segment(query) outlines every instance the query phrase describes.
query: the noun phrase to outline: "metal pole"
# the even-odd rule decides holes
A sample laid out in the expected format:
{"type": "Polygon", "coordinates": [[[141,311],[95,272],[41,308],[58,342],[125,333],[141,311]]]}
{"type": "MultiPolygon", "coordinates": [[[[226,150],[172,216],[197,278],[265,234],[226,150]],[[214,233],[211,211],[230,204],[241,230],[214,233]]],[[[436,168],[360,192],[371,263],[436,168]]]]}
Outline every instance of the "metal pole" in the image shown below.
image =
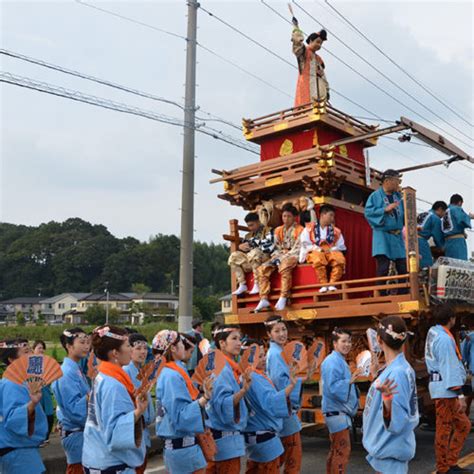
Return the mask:
{"type": "Polygon", "coordinates": [[[109,295],[108,286],[108,282],[106,282],[106,286],[105,290],[106,294],[106,324],[108,324],[109,318],[109,295]]]}
{"type": "Polygon", "coordinates": [[[194,210],[194,188],[195,128],[195,100],[196,78],[196,46],[197,24],[197,10],[200,4],[195,0],[188,0],[187,48],[186,53],[185,111],[184,118],[183,164],[182,175],[181,233],[179,289],[179,331],[184,332],[191,330],[193,300],[193,254],[194,210]]]}

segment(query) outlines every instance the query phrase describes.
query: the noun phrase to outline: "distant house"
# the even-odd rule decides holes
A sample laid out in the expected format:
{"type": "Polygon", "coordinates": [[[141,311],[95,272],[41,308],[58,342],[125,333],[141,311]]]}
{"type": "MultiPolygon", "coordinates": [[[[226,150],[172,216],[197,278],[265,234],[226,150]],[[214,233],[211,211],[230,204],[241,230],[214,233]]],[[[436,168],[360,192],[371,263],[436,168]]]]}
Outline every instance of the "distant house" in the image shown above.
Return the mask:
{"type": "Polygon", "coordinates": [[[41,301],[41,312],[45,316],[45,320],[48,324],[63,323],[63,317],[67,312],[76,310],[80,301],[91,294],[89,293],[63,293],[41,301]]]}
{"type": "Polygon", "coordinates": [[[130,293],[122,293],[127,297],[131,298],[132,302],[133,311],[131,316],[133,324],[143,324],[144,320],[145,314],[150,314],[154,317],[167,319],[175,321],[176,319],[178,308],[178,296],[170,294],[164,293],[149,292],[144,294],[130,293]]]}
{"type": "Polygon", "coordinates": [[[2,301],[0,303],[4,308],[4,310],[7,314],[6,318],[10,320],[15,320],[17,313],[21,312],[24,316],[27,321],[32,321],[38,319],[38,316],[41,310],[41,301],[44,300],[44,297],[19,297],[11,299],[2,301]]]}
{"type": "Polygon", "coordinates": [[[220,322],[224,322],[224,319],[226,315],[232,312],[232,296],[233,295],[229,294],[220,298],[219,300],[221,303],[221,310],[215,313],[214,314],[215,320],[219,321],[220,322]]]}
{"type": "Polygon", "coordinates": [[[107,293],[98,293],[96,294],[89,294],[78,300],[77,306],[75,309],[67,311],[64,316],[65,322],[69,324],[83,324],[86,322],[85,313],[87,309],[97,305],[110,309],[108,310],[115,309],[119,312],[119,316],[116,322],[124,324],[130,322],[130,306],[132,302],[131,298],[123,294],[117,293],[110,293],[107,300],[107,293]]]}

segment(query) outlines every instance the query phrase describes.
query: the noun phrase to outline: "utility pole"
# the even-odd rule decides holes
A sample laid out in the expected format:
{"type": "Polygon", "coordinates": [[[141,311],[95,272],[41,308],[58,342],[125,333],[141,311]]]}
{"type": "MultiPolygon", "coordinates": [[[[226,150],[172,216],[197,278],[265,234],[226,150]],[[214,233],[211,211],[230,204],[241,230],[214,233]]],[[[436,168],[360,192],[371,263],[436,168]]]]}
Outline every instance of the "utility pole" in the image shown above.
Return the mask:
{"type": "Polygon", "coordinates": [[[184,332],[191,330],[193,299],[193,244],[194,222],[194,171],[195,149],[195,100],[196,78],[196,47],[197,25],[197,10],[199,6],[197,0],[187,0],[188,10],[186,65],[185,103],[184,120],[183,162],[182,173],[181,234],[179,289],[179,331],[184,332]]]}

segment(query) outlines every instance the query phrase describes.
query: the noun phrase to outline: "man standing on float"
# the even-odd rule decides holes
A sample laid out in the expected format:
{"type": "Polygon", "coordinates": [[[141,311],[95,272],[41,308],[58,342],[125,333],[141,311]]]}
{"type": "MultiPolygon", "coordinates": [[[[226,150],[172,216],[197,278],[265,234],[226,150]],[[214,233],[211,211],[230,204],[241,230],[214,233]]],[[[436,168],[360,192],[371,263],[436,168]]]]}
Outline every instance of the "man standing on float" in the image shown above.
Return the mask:
{"type": "Polygon", "coordinates": [[[398,190],[400,183],[400,174],[395,170],[388,169],[382,174],[382,186],[370,195],[365,206],[365,216],[373,232],[372,255],[375,257],[377,266],[377,277],[388,276],[391,260],[395,263],[396,269],[398,274],[406,274],[407,270],[406,261],[406,252],[402,232],[404,225],[404,209],[402,195],[398,190]]]}
{"type": "Polygon", "coordinates": [[[299,26],[297,20],[293,15],[292,22],[294,26],[292,36],[293,52],[297,58],[299,74],[298,79],[294,106],[297,107],[311,102],[313,98],[320,100],[329,100],[329,85],[325,75],[325,65],[323,59],[315,52],[320,50],[323,42],[327,40],[327,33],[324,29],[317,33],[311,33],[306,40],[306,46],[304,43],[304,35],[299,26]]]}

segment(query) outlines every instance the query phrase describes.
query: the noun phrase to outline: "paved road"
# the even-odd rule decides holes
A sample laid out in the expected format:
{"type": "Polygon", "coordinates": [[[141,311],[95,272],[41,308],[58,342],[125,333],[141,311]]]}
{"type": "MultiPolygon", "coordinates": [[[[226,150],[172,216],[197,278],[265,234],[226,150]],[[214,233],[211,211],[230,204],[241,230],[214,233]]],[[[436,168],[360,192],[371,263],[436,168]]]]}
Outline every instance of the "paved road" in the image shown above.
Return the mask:
{"type": "MultiPolygon", "coordinates": [[[[303,474],[325,474],[325,462],[329,444],[327,437],[321,433],[316,433],[310,436],[303,436],[303,474]]],[[[433,445],[434,433],[417,429],[417,451],[415,459],[410,464],[410,468],[409,472],[415,474],[431,474],[434,469],[434,456],[433,445]]],[[[366,453],[363,448],[359,440],[354,443],[352,452],[350,465],[348,469],[348,474],[368,474],[373,472],[365,460],[366,453]]],[[[471,433],[464,447],[462,460],[464,467],[470,466],[474,470],[474,433],[471,433]]],[[[146,472],[148,474],[164,474],[165,470],[161,456],[156,456],[150,460],[149,466],[146,472]]]]}

